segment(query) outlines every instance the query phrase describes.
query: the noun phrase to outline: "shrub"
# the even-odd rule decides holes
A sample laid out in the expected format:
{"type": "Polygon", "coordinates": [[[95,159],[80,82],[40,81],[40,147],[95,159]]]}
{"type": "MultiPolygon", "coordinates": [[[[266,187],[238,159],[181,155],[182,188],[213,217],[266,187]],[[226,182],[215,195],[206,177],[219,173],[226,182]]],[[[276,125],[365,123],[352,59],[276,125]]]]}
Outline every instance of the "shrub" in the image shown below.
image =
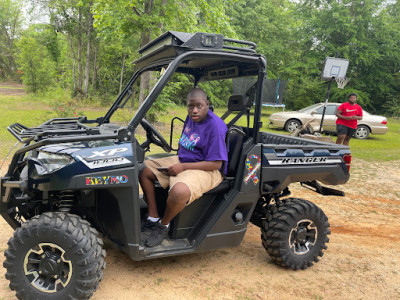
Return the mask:
{"type": "Polygon", "coordinates": [[[35,93],[44,92],[52,83],[55,76],[55,64],[49,57],[48,52],[44,46],[40,45],[35,38],[29,36],[23,37],[18,41],[18,47],[20,51],[17,57],[17,61],[20,66],[20,70],[22,71],[22,79],[27,91],[35,93]]]}

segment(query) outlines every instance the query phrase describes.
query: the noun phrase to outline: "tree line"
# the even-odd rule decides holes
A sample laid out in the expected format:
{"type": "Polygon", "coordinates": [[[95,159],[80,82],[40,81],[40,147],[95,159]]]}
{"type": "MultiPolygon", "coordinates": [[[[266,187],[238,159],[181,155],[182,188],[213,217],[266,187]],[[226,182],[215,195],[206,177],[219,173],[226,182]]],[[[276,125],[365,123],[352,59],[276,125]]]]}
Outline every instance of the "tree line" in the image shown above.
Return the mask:
{"type": "MultiPolygon", "coordinates": [[[[360,104],[370,111],[395,116],[400,116],[400,1],[356,0],[281,0],[110,0],[0,0],[0,79],[21,79],[30,93],[44,93],[56,87],[70,92],[71,97],[79,99],[100,97],[105,104],[115,98],[133,73],[134,67],[131,63],[139,57],[137,50],[162,33],[168,30],[188,32],[210,32],[221,33],[228,37],[252,41],[258,44],[257,51],[267,58],[268,78],[290,79],[285,95],[288,108],[298,109],[314,103],[324,101],[327,85],[320,77],[325,57],[338,55],[349,60],[350,64],[347,76],[351,78],[345,89],[332,88],[331,101],[344,102],[347,93],[358,93],[360,104]]],[[[191,83],[185,76],[175,76],[173,86],[163,96],[166,103],[178,103],[191,83]]],[[[207,92],[217,105],[229,97],[230,90],[225,83],[211,83],[206,86],[207,92]]],[[[149,90],[154,79],[149,74],[142,76],[138,90],[140,101],[144,98],[143,91],[149,90]]]]}

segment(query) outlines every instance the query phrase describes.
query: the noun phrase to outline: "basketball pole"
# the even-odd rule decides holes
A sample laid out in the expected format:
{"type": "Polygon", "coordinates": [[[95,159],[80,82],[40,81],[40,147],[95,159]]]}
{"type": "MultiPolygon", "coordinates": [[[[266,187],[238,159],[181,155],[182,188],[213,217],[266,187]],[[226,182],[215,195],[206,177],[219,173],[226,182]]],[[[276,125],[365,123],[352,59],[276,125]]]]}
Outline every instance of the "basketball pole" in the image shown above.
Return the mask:
{"type": "MultiPolygon", "coordinates": [[[[317,132],[321,133],[322,131],[323,123],[326,110],[326,107],[329,100],[329,98],[332,82],[335,78],[336,77],[331,77],[330,81],[329,81],[327,93],[326,95],[326,99],[324,104],[322,116],[319,131],[317,132]]],[[[338,58],[338,52],[336,52],[336,58],[338,58]]]]}
{"type": "Polygon", "coordinates": [[[326,95],[326,99],[324,104],[323,111],[321,119],[320,127],[318,132],[321,133],[324,119],[326,108],[327,104],[329,100],[329,98],[332,82],[333,81],[335,77],[332,77],[329,82],[328,87],[327,93],[326,95]]]}

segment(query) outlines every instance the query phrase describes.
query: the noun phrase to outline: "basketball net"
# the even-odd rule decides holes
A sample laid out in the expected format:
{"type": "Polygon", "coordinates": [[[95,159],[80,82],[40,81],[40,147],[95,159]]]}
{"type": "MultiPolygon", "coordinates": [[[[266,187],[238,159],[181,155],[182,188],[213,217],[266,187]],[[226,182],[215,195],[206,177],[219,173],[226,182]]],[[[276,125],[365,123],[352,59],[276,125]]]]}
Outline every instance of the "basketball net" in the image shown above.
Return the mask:
{"type": "Polygon", "coordinates": [[[335,78],[335,79],[337,83],[338,88],[343,89],[346,85],[350,79],[351,78],[335,78]]]}

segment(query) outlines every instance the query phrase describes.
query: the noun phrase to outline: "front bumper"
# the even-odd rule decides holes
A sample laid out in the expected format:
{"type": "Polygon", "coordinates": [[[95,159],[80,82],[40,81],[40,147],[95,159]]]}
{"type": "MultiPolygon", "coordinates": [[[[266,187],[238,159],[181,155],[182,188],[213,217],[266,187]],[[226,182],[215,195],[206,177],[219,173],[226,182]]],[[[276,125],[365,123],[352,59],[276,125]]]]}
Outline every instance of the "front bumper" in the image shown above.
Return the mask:
{"type": "Polygon", "coordinates": [[[270,126],[276,127],[279,128],[284,128],[284,126],[287,120],[283,119],[271,118],[270,116],[269,121],[270,126]]]}

